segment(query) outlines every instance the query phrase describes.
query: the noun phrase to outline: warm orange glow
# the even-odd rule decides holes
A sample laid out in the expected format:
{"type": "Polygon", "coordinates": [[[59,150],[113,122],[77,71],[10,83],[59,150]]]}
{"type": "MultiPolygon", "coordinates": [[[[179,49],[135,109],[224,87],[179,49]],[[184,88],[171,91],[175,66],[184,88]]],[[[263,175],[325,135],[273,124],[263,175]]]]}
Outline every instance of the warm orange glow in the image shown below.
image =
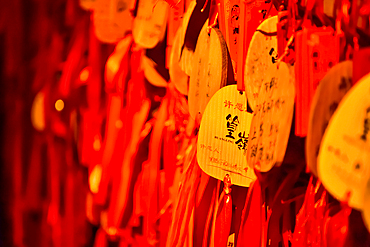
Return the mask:
{"type": "Polygon", "coordinates": [[[36,96],[34,100],[33,105],[31,111],[31,118],[32,124],[35,129],[39,131],[43,131],[45,128],[45,116],[44,107],[45,95],[43,92],[39,92],[36,96]]]}
{"type": "Polygon", "coordinates": [[[89,222],[94,222],[94,217],[92,211],[93,213],[93,197],[91,193],[87,193],[86,200],[86,214],[87,218],[91,221],[89,222]]]}
{"type": "Polygon", "coordinates": [[[81,72],[79,78],[81,82],[86,82],[88,80],[90,73],[88,68],[84,68],[81,72]]]}
{"type": "Polygon", "coordinates": [[[113,53],[108,59],[106,65],[106,72],[105,74],[107,82],[112,83],[117,72],[118,72],[119,68],[120,62],[122,59],[122,57],[118,55],[121,55],[119,54],[113,53]]]}
{"type": "Polygon", "coordinates": [[[121,129],[123,126],[123,122],[121,120],[117,120],[115,123],[115,127],[118,129],[121,129]]]}
{"type": "Polygon", "coordinates": [[[95,151],[99,151],[101,147],[101,142],[99,137],[97,135],[96,137],[95,135],[93,144],[93,148],[95,151]]]}
{"type": "Polygon", "coordinates": [[[101,179],[102,172],[102,168],[101,165],[96,165],[93,169],[89,177],[89,184],[91,192],[95,194],[99,191],[99,186],[101,179]]]}
{"type": "Polygon", "coordinates": [[[106,229],[108,224],[108,212],[106,211],[102,211],[100,215],[100,223],[103,229],[106,229]]]}
{"type": "Polygon", "coordinates": [[[108,235],[113,236],[117,235],[117,228],[110,226],[112,227],[109,227],[107,231],[108,235]]]}
{"type": "Polygon", "coordinates": [[[64,108],[64,101],[60,99],[58,99],[55,103],[55,109],[58,111],[62,111],[64,108]]]}

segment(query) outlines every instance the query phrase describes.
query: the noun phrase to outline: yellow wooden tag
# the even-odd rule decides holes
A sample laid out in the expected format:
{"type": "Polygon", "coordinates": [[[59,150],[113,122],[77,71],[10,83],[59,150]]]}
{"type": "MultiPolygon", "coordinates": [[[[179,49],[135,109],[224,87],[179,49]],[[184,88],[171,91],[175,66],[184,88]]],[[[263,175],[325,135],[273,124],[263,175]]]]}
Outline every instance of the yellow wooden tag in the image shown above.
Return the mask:
{"type": "Polygon", "coordinates": [[[196,64],[193,68],[189,83],[189,108],[190,116],[195,119],[200,120],[206,106],[211,98],[216,92],[218,90],[227,84],[228,64],[228,52],[226,43],[219,29],[211,28],[210,33],[208,33],[208,19],[204,25],[199,35],[196,48],[194,54],[194,63],[196,64]]]}
{"type": "Polygon", "coordinates": [[[349,206],[360,210],[364,208],[364,197],[367,183],[369,178],[370,170],[369,156],[370,150],[370,137],[369,133],[370,127],[370,73],[359,81],[344,97],[333,115],[325,132],[320,149],[317,167],[318,175],[326,189],[335,197],[339,200],[348,201],[349,206]]]}
{"type": "Polygon", "coordinates": [[[308,167],[313,174],[317,176],[317,158],[322,138],[330,120],[339,103],[344,96],[351,88],[352,72],[352,61],[344,61],[334,66],[325,76],[320,82],[316,90],[310,109],[310,114],[308,126],[308,131],[306,141],[306,158],[308,167]]]}
{"type": "Polygon", "coordinates": [[[263,79],[257,99],[249,136],[249,145],[247,157],[247,163],[257,170],[264,172],[269,171],[275,164],[280,165],[284,157],[290,132],[293,114],[295,94],[294,75],[294,69],[283,62],[281,62],[278,69],[277,64],[270,66],[263,79]]]}
{"type": "Polygon", "coordinates": [[[168,9],[168,5],[165,1],[151,0],[139,0],[137,15],[133,22],[133,36],[136,43],[145,48],[154,48],[159,42],[163,40],[165,33],[167,21],[168,9]]]}
{"type": "Polygon", "coordinates": [[[129,8],[130,0],[96,0],[93,17],[94,21],[94,27],[95,33],[98,39],[103,42],[108,43],[115,43],[122,39],[128,30],[131,30],[132,20],[131,14],[129,8]]]}
{"type": "Polygon", "coordinates": [[[222,181],[227,173],[231,179],[231,183],[240,186],[249,187],[250,183],[256,179],[253,169],[247,166],[246,155],[248,148],[248,135],[252,118],[252,114],[247,112],[246,99],[243,92],[240,93],[237,89],[237,85],[231,85],[222,88],[214,94],[206,108],[201,122],[198,136],[197,151],[197,160],[202,170],[209,175],[222,181]]]}
{"type": "Polygon", "coordinates": [[[255,110],[256,104],[257,104],[258,94],[264,80],[265,74],[269,67],[273,64],[277,62],[278,55],[277,50],[277,16],[273,16],[263,21],[258,27],[251,40],[246,58],[244,80],[245,82],[247,95],[249,104],[252,110],[255,110]]]}
{"type": "Polygon", "coordinates": [[[190,116],[194,119],[196,119],[197,115],[201,115],[200,109],[201,105],[200,103],[202,99],[204,87],[205,80],[207,80],[208,72],[209,53],[210,45],[210,37],[207,32],[208,24],[208,20],[207,20],[201,30],[198,39],[196,48],[194,54],[194,60],[195,66],[189,81],[189,95],[188,93],[189,110],[190,116]]]}

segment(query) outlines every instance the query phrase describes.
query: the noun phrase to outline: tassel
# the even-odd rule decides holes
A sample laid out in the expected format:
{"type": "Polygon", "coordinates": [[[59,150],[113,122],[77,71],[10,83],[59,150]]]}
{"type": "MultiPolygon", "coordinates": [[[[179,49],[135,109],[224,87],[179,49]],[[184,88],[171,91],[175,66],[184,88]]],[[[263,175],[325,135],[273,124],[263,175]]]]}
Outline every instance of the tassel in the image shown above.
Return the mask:
{"type": "Polygon", "coordinates": [[[215,237],[214,244],[215,242],[215,247],[222,247],[227,246],[227,243],[230,231],[232,216],[232,208],[231,187],[231,180],[228,174],[227,174],[224,179],[224,184],[223,199],[221,195],[220,201],[223,200],[223,203],[221,211],[218,216],[216,222],[216,229],[214,237],[215,237]]]}

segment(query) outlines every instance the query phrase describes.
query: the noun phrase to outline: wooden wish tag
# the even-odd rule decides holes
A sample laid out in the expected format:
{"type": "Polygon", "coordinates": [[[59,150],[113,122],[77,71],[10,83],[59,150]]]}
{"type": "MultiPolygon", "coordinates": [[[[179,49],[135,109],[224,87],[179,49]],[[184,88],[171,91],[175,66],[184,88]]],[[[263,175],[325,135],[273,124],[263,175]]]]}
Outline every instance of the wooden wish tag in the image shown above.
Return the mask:
{"type": "Polygon", "coordinates": [[[290,132],[293,115],[295,94],[294,77],[294,68],[282,62],[279,65],[275,64],[268,69],[263,82],[259,93],[255,111],[254,110],[249,137],[249,147],[247,153],[247,164],[262,172],[267,172],[275,165],[280,165],[284,158],[290,132]]]}
{"type": "Polygon", "coordinates": [[[304,138],[307,134],[309,114],[311,102],[317,87],[320,81],[325,75],[329,69],[339,62],[339,41],[338,36],[334,34],[334,30],[330,27],[323,27],[319,28],[315,27],[304,27],[302,31],[297,32],[295,41],[296,61],[295,67],[297,95],[296,102],[296,112],[295,117],[296,121],[295,126],[295,134],[304,138]]]}
{"type": "Polygon", "coordinates": [[[180,66],[182,70],[190,77],[192,73],[193,63],[193,57],[197,43],[200,32],[209,15],[209,4],[206,5],[204,9],[203,9],[205,1],[191,1],[185,13],[183,18],[181,38],[181,44],[182,42],[181,49],[180,66]]]}
{"type": "Polygon", "coordinates": [[[192,71],[192,75],[190,76],[188,102],[189,100],[189,108],[190,116],[198,121],[199,123],[206,106],[211,98],[216,92],[216,91],[225,86],[234,82],[233,73],[226,43],[220,30],[215,28],[208,28],[208,21],[206,21],[200,33],[194,55],[194,62],[197,64],[192,71]]]}
{"type": "Polygon", "coordinates": [[[258,95],[267,71],[270,66],[276,63],[278,58],[277,47],[277,38],[276,34],[277,16],[275,16],[267,19],[262,22],[258,27],[251,40],[248,52],[246,57],[244,79],[246,90],[246,95],[248,99],[248,103],[252,110],[255,110],[257,105],[258,95]]]}
{"type": "Polygon", "coordinates": [[[240,21],[239,23],[240,27],[238,31],[239,32],[238,43],[238,50],[236,70],[237,76],[238,90],[244,91],[245,89],[244,75],[245,61],[247,53],[250,48],[249,47],[251,40],[258,26],[266,19],[277,14],[276,9],[272,6],[272,2],[265,1],[259,0],[254,1],[241,1],[240,8],[240,21]]]}
{"type": "Polygon", "coordinates": [[[210,246],[224,246],[233,240],[229,237],[232,223],[233,214],[232,210],[231,185],[235,185],[247,187],[256,179],[253,169],[250,169],[246,162],[246,152],[248,148],[248,136],[252,114],[247,112],[247,103],[243,92],[237,91],[237,85],[230,85],[222,88],[215,93],[206,107],[201,121],[198,135],[197,150],[197,159],[200,168],[208,175],[224,182],[224,190],[218,200],[219,192],[215,193],[215,208],[210,210],[214,212],[210,242],[210,246]]]}
{"type": "Polygon", "coordinates": [[[130,0],[96,0],[93,16],[95,33],[96,37],[102,42],[107,43],[116,43],[125,36],[126,32],[131,30],[132,18],[129,7],[130,3],[130,0]]]}
{"type": "Polygon", "coordinates": [[[254,172],[247,164],[246,154],[249,147],[249,131],[252,119],[252,114],[247,112],[247,105],[245,96],[237,90],[237,85],[229,85],[219,90],[211,99],[205,110],[200,126],[198,137],[197,150],[197,158],[199,165],[204,172],[211,176],[220,180],[224,180],[224,178],[228,173],[232,184],[247,187],[249,187],[250,183],[256,179],[254,172]]]}
{"type": "Polygon", "coordinates": [[[173,40],[170,57],[169,66],[169,72],[171,81],[175,86],[178,91],[185,95],[189,94],[188,93],[189,87],[189,79],[190,71],[192,67],[193,56],[193,52],[185,47],[185,38],[186,30],[189,24],[190,17],[194,10],[196,5],[196,1],[191,1],[188,7],[183,16],[182,21],[179,26],[177,30],[176,34],[173,40]]]}
{"type": "Polygon", "coordinates": [[[370,74],[364,77],[346,94],[333,115],[325,132],[321,145],[317,164],[318,176],[327,190],[331,194],[337,199],[341,201],[345,201],[349,206],[360,210],[364,209],[364,197],[370,170],[369,158],[370,146],[370,137],[369,133],[370,127],[370,74]]]}
{"type": "Polygon", "coordinates": [[[352,61],[344,61],[334,66],[324,77],[320,82],[314,95],[310,109],[307,138],[306,139],[306,159],[309,170],[317,177],[317,158],[322,138],[330,120],[341,100],[350,89],[351,88],[352,74],[352,61]]]}
{"type": "Polygon", "coordinates": [[[136,17],[134,18],[132,30],[133,36],[136,43],[141,46],[148,49],[153,48],[161,41],[162,41],[165,35],[167,21],[168,11],[168,5],[165,1],[147,0],[140,0],[138,3],[138,8],[136,17]]]}

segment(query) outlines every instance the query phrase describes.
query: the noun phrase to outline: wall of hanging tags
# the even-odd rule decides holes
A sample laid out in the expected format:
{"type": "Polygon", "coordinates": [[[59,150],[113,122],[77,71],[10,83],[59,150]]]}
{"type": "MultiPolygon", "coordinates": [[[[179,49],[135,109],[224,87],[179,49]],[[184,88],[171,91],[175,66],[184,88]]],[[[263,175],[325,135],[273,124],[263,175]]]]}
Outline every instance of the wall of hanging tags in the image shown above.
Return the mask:
{"type": "Polygon", "coordinates": [[[1,119],[0,228],[0,246],[42,246],[199,247],[329,247],[370,246],[370,0],[101,0],[17,0],[0,2],[0,115],[1,119]]]}

